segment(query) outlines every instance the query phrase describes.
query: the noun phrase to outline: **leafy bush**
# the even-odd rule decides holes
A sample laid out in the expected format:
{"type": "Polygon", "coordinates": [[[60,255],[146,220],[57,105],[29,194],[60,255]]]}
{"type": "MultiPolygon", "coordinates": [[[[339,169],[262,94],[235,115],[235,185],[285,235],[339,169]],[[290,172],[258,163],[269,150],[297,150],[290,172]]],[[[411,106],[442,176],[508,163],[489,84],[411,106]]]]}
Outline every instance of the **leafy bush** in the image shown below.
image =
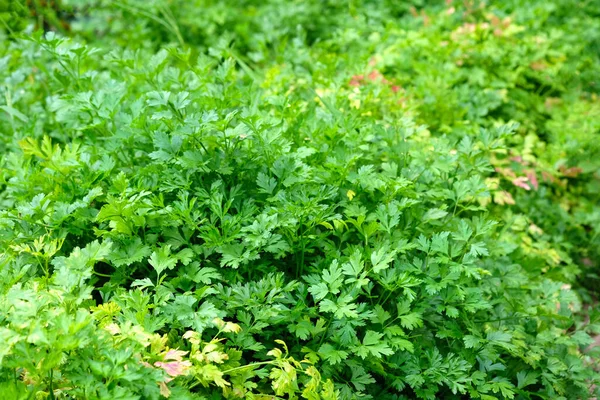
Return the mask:
{"type": "Polygon", "coordinates": [[[114,2],[62,2],[71,15],[71,39],[51,32],[26,35],[13,32],[0,49],[1,168],[0,261],[0,391],[7,398],[155,399],[266,398],[346,399],[373,398],[578,399],[594,397],[599,378],[595,354],[585,350],[600,330],[600,315],[592,308],[598,274],[600,180],[597,83],[598,7],[589,1],[576,8],[566,1],[471,4],[373,1],[323,4],[319,2],[247,2],[235,12],[226,2],[152,1],[147,7],[134,0],[114,2]]]}

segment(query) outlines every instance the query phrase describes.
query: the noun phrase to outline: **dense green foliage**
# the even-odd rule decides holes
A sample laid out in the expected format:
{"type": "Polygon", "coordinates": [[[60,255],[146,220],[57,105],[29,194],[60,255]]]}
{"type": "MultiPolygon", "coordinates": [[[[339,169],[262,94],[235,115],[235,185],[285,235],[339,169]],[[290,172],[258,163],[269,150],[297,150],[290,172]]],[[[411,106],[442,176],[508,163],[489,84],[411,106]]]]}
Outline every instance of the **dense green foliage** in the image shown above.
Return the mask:
{"type": "Polygon", "coordinates": [[[0,391],[3,399],[277,399],[582,399],[597,396],[599,354],[587,348],[600,331],[600,313],[594,306],[600,277],[600,2],[567,0],[439,1],[327,1],[79,0],[16,2],[0,0],[0,149],[0,391]]]}

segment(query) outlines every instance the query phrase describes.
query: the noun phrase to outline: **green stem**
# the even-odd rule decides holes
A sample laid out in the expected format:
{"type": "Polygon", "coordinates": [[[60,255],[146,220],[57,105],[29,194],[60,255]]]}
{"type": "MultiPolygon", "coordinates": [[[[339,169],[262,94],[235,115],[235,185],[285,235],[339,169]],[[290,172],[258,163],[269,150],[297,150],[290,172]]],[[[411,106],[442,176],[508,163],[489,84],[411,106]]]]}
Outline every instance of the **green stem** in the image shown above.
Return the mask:
{"type": "Polygon", "coordinates": [[[55,400],[55,398],[53,390],[53,372],[52,368],[49,372],[49,395],[51,400],[55,400]]]}
{"type": "Polygon", "coordinates": [[[327,332],[332,321],[332,319],[330,319],[327,324],[324,331],[322,336],[319,342],[319,348],[322,345],[327,335],[327,332]]]}
{"type": "Polygon", "coordinates": [[[251,368],[256,366],[272,364],[272,361],[266,361],[262,362],[258,362],[233,368],[232,368],[221,372],[224,374],[232,372],[238,370],[246,369],[247,368],[251,368]]]}

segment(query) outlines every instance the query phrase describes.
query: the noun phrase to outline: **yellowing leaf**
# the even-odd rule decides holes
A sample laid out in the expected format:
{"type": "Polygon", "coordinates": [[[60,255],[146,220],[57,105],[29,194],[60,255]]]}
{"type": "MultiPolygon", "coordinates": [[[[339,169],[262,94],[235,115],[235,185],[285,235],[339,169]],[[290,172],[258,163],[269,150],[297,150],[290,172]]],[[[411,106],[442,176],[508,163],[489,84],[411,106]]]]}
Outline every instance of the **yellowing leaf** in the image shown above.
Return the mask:
{"type": "Polygon", "coordinates": [[[354,198],[356,194],[353,190],[348,190],[346,194],[349,200],[352,201],[353,197],[354,198]]]}

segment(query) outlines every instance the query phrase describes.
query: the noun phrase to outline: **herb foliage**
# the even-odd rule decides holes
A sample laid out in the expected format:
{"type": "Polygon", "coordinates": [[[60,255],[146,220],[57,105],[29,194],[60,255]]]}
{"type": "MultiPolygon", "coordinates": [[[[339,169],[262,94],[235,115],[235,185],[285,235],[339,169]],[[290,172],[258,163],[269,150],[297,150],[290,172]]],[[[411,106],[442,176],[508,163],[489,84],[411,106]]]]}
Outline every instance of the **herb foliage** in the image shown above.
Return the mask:
{"type": "Polygon", "coordinates": [[[549,1],[455,2],[390,1],[318,2],[228,2],[167,0],[63,1],[58,10],[36,1],[38,19],[30,19],[27,4],[0,1],[0,18],[4,23],[0,53],[0,249],[0,393],[10,399],[214,399],[218,398],[393,399],[578,399],[594,397],[599,378],[597,352],[585,350],[600,330],[600,315],[593,305],[597,294],[600,240],[599,84],[600,8],[593,2],[549,1]]]}

